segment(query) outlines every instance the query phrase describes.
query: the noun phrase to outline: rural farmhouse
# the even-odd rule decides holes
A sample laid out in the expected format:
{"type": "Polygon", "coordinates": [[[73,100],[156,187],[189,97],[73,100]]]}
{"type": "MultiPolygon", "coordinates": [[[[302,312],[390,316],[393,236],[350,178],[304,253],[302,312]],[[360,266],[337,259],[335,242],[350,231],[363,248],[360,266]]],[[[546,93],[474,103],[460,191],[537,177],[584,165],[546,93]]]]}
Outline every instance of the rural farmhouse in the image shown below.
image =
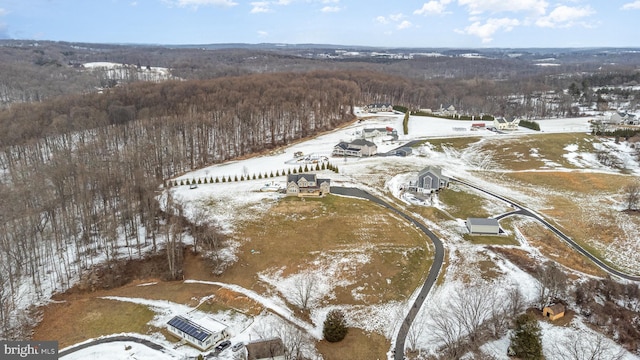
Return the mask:
{"type": "Polygon", "coordinates": [[[201,350],[206,350],[220,341],[229,337],[227,330],[227,326],[206,315],[196,321],[182,316],[174,316],[167,324],[167,330],[172,334],[179,338],[184,340],[195,347],[201,350]]]}

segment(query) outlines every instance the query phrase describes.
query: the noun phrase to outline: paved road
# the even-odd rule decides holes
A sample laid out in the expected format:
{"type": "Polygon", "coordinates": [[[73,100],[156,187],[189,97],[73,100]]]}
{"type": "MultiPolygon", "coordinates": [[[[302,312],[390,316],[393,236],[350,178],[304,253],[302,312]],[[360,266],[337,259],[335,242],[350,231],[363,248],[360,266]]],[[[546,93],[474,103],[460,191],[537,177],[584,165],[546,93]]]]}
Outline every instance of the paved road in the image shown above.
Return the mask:
{"type": "Polygon", "coordinates": [[[355,188],[337,187],[331,187],[331,193],[340,195],[356,197],[367,199],[383,206],[395,212],[417,227],[429,237],[435,246],[434,260],[426,279],[413,305],[403,321],[396,339],[394,360],[400,360],[404,359],[404,352],[406,337],[411,325],[414,320],[428,293],[435,283],[444,261],[444,248],[440,239],[422,224],[389,204],[381,199],[363,190],[355,188]]]}
{"type": "Polygon", "coordinates": [[[67,349],[58,353],[58,357],[61,358],[67,355],[80,350],[100,344],[114,342],[133,342],[141,344],[146,346],[152,349],[160,351],[165,352],[165,347],[159,344],[153,342],[149,340],[132,336],[114,336],[102,338],[76,346],[67,349]]]}
{"type": "Polygon", "coordinates": [[[631,281],[640,281],[640,276],[636,276],[625,273],[611,267],[590,253],[554,226],[537,214],[523,206],[508,199],[462,180],[451,178],[450,180],[463,184],[485,193],[508,203],[518,209],[516,211],[501,215],[500,218],[510,215],[518,214],[530,217],[540,222],[577,251],[589,259],[606,272],[612,275],[631,281]]]}

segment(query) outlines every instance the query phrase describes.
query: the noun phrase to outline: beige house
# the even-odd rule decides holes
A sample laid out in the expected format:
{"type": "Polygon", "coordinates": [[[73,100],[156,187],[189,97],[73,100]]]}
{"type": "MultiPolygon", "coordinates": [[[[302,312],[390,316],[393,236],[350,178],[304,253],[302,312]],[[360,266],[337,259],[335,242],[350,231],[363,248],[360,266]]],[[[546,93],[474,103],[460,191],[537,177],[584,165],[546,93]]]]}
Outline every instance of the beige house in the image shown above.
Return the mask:
{"type": "Polygon", "coordinates": [[[377,154],[377,145],[370,141],[363,139],[356,139],[350,142],[346,142],[342,141],[336,145],[334,147],[332,154],[335,156],[351,156],[355,157],[372,156],[377,154]]]}
{"type": "Polygon", "coordinates": [[[543,310],[543,316],[547,317],[548,318],[552,321],[563,317],[565,313],[565,306],[562,304],[556,304],[545,307],[543,310]]]}
{"type": "Polygon", "coordinates": [[[296,196],[301,197],[312,196],[319,197],[330,193],[330,179],[320,179],[314,174],[290,174],[287,176],[286,195],[289,196],[296,196]]]}
{"type": "Polygon", "coordinates": [[[514,117],[496,117],[493,122],[494,123],[494,127],[498,130],[517,130],[519,126],[519,121],[521,120],[514,117]]]}
{"type": "Polygon", "coordinates": [[[247,360],[285,360],[285,347],[281,339],[277,338],[267,340],[262,340],[251,342],[246,345],[246,350],[247,360]]]}

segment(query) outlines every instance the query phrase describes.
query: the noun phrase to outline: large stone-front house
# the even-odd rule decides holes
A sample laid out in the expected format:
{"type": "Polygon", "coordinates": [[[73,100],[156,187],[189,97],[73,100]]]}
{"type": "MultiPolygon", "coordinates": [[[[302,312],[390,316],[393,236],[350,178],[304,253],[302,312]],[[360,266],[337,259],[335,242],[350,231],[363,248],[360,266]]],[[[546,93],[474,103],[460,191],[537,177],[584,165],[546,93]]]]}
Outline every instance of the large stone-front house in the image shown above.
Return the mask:
{"type": "Polygon", "coordinates": [[[334,147],[332,154],[335,156],[351,156],[355,157],[372,156],[377,153],[377,145],[370,141],[363,139],[356,139],[350,142],[342,141],[336,145],[334,147]]]}
{"type": "Polygon", "coordinates": [[[286,195],[289,196],[296,196],[300,197],[311,196],[322,196],[330,193],[330,179],[320,179],[314,174],[290,174],[287,176],[286,195]]]}
{"type": "Polygon", "coordinates": [[[449,178],[443,175],[440,168],[435,167],[431,166],[427,166],[418,173],[417,180],[414,182],[410,182],[409,187],[409,191],[414,191],[420,193],[430,193],[439,191],[440,189],[448,187],[449,182],[449,178]]]}

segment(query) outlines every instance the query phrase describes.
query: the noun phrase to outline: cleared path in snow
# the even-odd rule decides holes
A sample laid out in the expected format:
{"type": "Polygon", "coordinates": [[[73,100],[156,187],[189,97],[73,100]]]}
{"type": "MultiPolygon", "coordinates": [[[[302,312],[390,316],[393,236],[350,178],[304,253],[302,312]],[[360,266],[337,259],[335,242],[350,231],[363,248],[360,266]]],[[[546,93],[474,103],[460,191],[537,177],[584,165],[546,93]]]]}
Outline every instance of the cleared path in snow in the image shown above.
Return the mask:
{"type": "Polygon", "coordinates": [[[115,336],[110,336],[97,339],[74,346],[63,350],[58,353],[58,357],[61,358],[74,352],[87,348],[100,344],[108,343],[113,342],[133,342],[141,344],[146,346],[154,350],[165,352],[170,351],[163,346],[150,340],[129,335],[117,335],[115,336]]]}
{"type": "Polygon", "coordinates": [[[334,194],[361,198],[369,200],[381,205],[393,211],[414,225],[429,237],[435,246],[434,260],[426,279],[414,302],[401,325],[395,342],[394,359],[399,360],[404,359],[404,351],[406,338],[411,325],[430,290],[436,282],[444,261],[444,249],[442,241],[432,232],[421,223],[387,203],[383,200],[363,190],[357,188],[337,187],[331,187],[331,193],[334,194]]]}

